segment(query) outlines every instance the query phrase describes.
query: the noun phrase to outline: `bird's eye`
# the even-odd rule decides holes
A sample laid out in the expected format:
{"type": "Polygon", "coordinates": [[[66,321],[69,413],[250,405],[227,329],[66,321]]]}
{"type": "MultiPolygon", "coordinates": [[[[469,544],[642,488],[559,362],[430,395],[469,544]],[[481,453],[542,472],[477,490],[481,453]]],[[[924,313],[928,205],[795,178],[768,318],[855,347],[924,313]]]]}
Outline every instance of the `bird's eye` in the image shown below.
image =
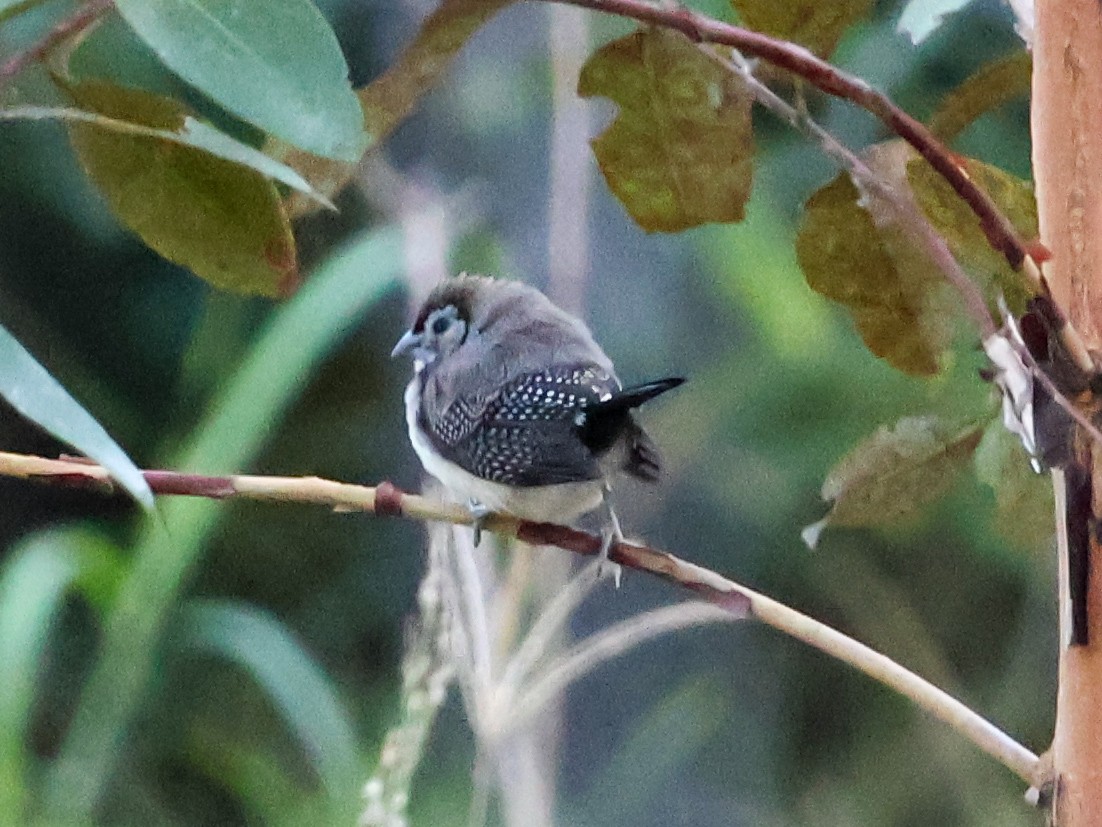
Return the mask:
{"type": "Polygon", "coordinates": [[[435,319],[432,325],[432,333],[439,335],[445,332],[448,328],[450,326],[451,320],[447,317],[442,316],[435,319]]]}

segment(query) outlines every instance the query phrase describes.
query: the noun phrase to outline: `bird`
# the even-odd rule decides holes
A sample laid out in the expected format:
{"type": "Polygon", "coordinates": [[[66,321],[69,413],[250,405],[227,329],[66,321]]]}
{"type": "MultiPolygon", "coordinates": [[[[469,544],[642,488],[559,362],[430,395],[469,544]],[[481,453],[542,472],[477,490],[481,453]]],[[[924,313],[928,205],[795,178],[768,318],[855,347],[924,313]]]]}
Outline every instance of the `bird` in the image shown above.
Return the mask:
{"type": "Polygon", "coordinates": [[[461,273],[438,284],[421,305],[413,324],[396,343],[391,356],[412,355],[415,372],[404,393],[405,415],[410,441],[425,470],[472,513],[476,546],[487,517],[499,511],[524,520],[571,525],[587,513],[604,509],[601,560],[607,561],[612,544],[624,538],[611,501],[611,482],[621,473],[652,483],[658,479],[661,461],[653,442],[632,416],[632,410],[685,382],[682,377],[673,377],[624,388],[610,360],[581,320],[558,307],[537,289],[522,282],[461,273]]]}

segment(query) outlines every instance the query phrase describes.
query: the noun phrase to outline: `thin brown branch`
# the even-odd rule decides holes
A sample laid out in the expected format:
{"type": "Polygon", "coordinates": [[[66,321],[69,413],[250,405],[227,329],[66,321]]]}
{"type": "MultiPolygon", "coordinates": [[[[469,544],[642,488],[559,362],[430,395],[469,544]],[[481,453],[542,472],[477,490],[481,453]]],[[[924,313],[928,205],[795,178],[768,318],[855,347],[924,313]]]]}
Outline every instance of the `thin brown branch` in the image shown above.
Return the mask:
{"type": "Polygon", "coordinates": [[[860,190],[871,191],[894,213],[899,226],[927,255],[961,296],[964,308],[978,328],[982,339],[996,333],[996,325],[981,291],[956,260],[944,239],[936,231],[914,201],[875,172],[858,156],[806,113],[797,109],[756,78],[741,54],[735,50],[733,61],[716,54],[706,47],[701,47],[723,66],[742,78],[758,103],[819,144],[821,150],[847,172],[860,190]]]}
{"type": "Polygon", "coordinates": [[[683,7],[652,5],[644,0],[542,0],[546,2],[562,2],[679,31],[696,42],[730,46],[749,56],[757,57],[800,77],[827,94],[850,101],[874,115],[894,133],[914,147],[953,188],[979,218],[981,226],[993,248],[1001,253],[1015,270],[1020,270],[1026,260],[1032,261],[1028,246],[1018,235],[1012,224],[986,192],[974,183],[949,150],[920,122],[898,107],[884,94],[874,89],[865,81],[847,73],[796,44],[710,18],[683,7]]]}
{"type": "MultiPolygon", "coordinates": [[[[1037,291],[1046,296],[1050,295],[1049,285],[1028,243],[1019,236],[1013,225],[987,193],[972,180],[951,151],[927,127],[900,108],[886,95],[873,88],[863,79],[849,74],[799,45],[714,19],[674,4],[652,5],[646,0],[540,0],[568,4],[676,30],[698,43],[730,46],[744,54],[761,59],[800,77],[827,94],[850,101],[876,117],[895,134],[912,146],[950,185],[979,219],[980,226],[992,248],[1004,256],[1014,270],[1022,272],[1037,291]]],[[[1075,327],[1066,322],[1059,329],[1058,336],[1080,369],[1090,374],[1096,373],[1095,363],[1085,342],[1075,327]]],[[[1063,316],[1062,308],[1057,304],[1055,310],[1063,316]]]]}
{"type": "MultiPolygon", "coordinates": [[[[754,618],[853,667],[889,687],[950,726],[1029,784],[1037,784],[1038,757],[957,699],[882,654],[828,626],[710,570],[648,546],[622,542],[613,546],[610,558],[624,567],[646,572],[686,590],[738,617],[754,618]]],[[[473,519],[466,508],[402,492],[387,481],[374,488],[314,478],[244,476],[208,477],[164,471],[145,471],[144,476],[155,493],[162,494],[318,504],[342,511],[368,511],[383,515],[470,525],[473,519]]],[[[0,452],[0,475],[56,484],[116,490],[107,471],[100,466],[75,459],[58,460],[0,452]]],[[[503,515],[493,515],[485,528],[536,545],[550,545],[590,557],[599,553],[603,541],[598,536],[559,525],[522,521],[503,515]]]]}
{"type": "Polygon", "coordinates": [[[78,8],[69,16],[60,21],[43,35],[41,39],[26,49],[15,54],[0,64],[0,89],[7,85],[10,80],[32,64],[42,60],[57,46],[74,34],[89,26],[113,6],[113,0],[90,0],[78,8]]]}

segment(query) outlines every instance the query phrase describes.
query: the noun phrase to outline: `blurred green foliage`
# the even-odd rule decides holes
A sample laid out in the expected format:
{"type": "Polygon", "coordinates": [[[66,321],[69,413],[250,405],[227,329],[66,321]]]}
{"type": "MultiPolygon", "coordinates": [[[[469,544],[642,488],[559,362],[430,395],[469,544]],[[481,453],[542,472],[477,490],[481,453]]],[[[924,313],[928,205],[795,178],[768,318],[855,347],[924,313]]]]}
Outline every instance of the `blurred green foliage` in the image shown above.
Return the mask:
{"type": "MultiPolygon", "coordinates": [[[[171,501],[147,519],[121,500],[0,479],[3,568],[0,577],[0,822],[22,823],[20,808],[51,823],[140,825],[351,824],[386,730],[397,718],[403,631],[421,569],[422,529],[413,525],[293,506],[171,501]]],[[[799,529],[825,513],[817,492],[830,466],[879,425],[929,411],[964,418],[986,404],[988,389],[975,378],[982,356],[962,343],[933,380],[909,379],[868,354],[846,314],[808,289],[793,248],[802,202],[835,174],[817,148],[756,112],[757,162],[746,222],[662,237],[643,234],[599,181],[592,191],[586,315],[627,381],[684,371],[691,383],[645,416],[670,469],[658,488],[625,491],[622,517],[629,531],[751,584],[880,648],[972,704],[1039,752],[1051,731],[1056,639],[1050,548],[1008,543],[995,530],[995,495],[969,476],[918,520],[886,530],[829,531],[814,554],[800,544],[799,529]]],[[[0,320],[105,426],[139,464],[215,473],[237,470],[416,486],[419,472],[405,439],[400,400],[407,368],[385,358],[407,319],[397,284],[406,255],[376,192],[346,190],[339,214],[317,213],[295,225],[306,284],[286,305],[217,293],[119,227],[51,124],[0,124],[0,320]]],[[[681,633],[634,652],[582,682],[568,694],[557,784],[562,825],[1021,825],[1038,823],[1009,773],[878,685],[770,630],[735,626],[681,633]]],[[[477,221],[458,228],[449,266],[547,284],[548,153],[552,111],[545,6],[509,7],[472,40],[441,89],[382,148],[396,167],[428,187],[451,191],[473,182],[477,221]]],[[[924,117],[986,60],[1019,49],[1007,11],[994,4],[973,4],[915,49],[894,28],[899,6],[886,1],[842,40],[834,59],[924,117]]],[[[413,824],[465,825],[476,749],[456,702],[445,708],[413,787],[413,824]]],[[[408,4],[320,3],[360,84],[380,74],[416,30],[408,4]]],[[[1015,103],[986,114],[960,136],[959,150],[1027,177],[1026,110],[1015,103]]],[[[88,71],[116,80],[135,70],[149,89],[179,86],[112,20],[100,31],[123,44],[86,55],[88,71]]],[[[630,574],[619,591],[584,605],[574,624],[580,634],[673,598],[667,587],[630,574]]],[[[855,147],[883,138],[878,126],[842,103],[812,98],[814,116],[855,147]]],[[[2,54],[27,46],[53,23],[59,10],[47,2],[0,28],[2,54]]],[[[61,447],[5,407],[0,423],[2,449],[49,454],[61,447]]],[[[4,102],[55,102],[43,68],[31,67],[3,91],[4,102]]],[[[191,91],[195,109],[245,140],[257,137],[234,115],[191,91]]],[[[627,31],[623,22],[589,17],[595,46],[627,31]]]]}

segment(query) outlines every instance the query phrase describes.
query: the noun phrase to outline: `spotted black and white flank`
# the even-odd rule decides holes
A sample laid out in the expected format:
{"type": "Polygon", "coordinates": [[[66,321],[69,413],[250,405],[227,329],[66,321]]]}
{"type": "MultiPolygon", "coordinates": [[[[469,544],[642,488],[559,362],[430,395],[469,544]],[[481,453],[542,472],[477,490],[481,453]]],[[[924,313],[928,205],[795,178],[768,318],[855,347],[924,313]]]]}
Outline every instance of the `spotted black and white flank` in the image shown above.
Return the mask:
{"type": "Polygon", "coordinates": [[[610,361],[582,322],[559,309],[538,291],[520,283],[463,275],[439,285],[423,304],[415,322],[395,348],[395,353],[413,353],[416,372],[405,393],[407,423],[414,448],[427,471],[440,480],[458,501],[536,521],[567,523],[599,507],[615,474],[624,473],[652,482],[659,476],[659,457],[650,439],[633,418],[632,409],[683,382],[677,377],[623,389],[610,361]]]}

